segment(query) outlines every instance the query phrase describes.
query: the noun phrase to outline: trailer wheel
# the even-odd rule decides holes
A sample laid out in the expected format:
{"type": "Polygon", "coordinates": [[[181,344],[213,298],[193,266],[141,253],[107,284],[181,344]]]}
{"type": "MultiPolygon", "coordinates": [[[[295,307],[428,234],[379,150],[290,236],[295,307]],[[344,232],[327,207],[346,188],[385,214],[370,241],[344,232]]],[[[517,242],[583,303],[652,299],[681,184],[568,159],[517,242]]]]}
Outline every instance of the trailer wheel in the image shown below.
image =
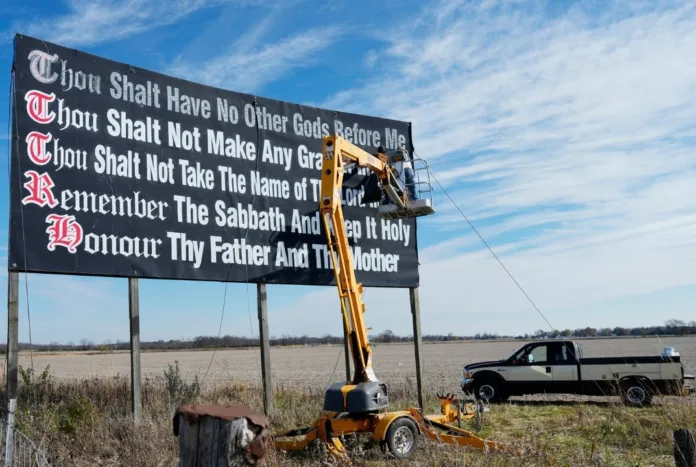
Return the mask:
{"type": "Polygon", "coordinates": [[[418,429],[415,423],[409,417],[401,417],[392,422],[386,433],[385,440],[386,446],[391,454],[398,459],[404,459],[410,457],[416,449],[418,445],[418,429]]]}

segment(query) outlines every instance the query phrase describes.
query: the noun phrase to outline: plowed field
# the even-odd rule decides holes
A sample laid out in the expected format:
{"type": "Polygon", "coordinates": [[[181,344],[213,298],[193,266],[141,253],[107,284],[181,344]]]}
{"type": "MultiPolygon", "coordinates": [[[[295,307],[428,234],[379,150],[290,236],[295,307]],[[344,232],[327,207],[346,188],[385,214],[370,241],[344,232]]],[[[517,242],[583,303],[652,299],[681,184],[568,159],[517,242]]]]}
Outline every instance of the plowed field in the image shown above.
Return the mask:
{"type": "MultiPolygon", "coordinates": [[[[457,392],[462,366],[467,363],[505,358],[526,342],[520,341],[470,342],[423,344],[422,351],[424,385],[427,393],[438,391],[457,392]]],[[[337,381],[345,377],[345,361],[341,346],[271,348],[271,364],[273,384],[289,387],[309,387],[321,391],[330,381],[337,381]]],[[[59,378],[76,378],[81,379],[130,374],[130,358],[128,353],[83,354],[79,353],[40,354],[35,352],[33,357],[35,370],[40,373],[48,364],[52,374],[59,378]]],[[[659,355],[665,346],[673,346],[680,353],[687,373],[696,374],[696,337],[666,338],[596,339],[580,340],[585,357],[616,356],[659,355]]],[[[234,381],[260,382],[260,368],[259,350],[217,350],[204,384],[234,381]]],[[[378,378],[393,386],[415,385],[415,367],[413,346],[409,344],[377,344],[374,348],[374,367],[378,378]]],[[[182,376],[187,379],[197,375],[203,378],[213,355],[213,351],[181,351],[177,352],[142,352],[142,377],[161,375],[168,365],[178,361],[182,376]]],[[[23,351],[19,364],[27,368],[30,364],[29,355],[23,351]]]]}

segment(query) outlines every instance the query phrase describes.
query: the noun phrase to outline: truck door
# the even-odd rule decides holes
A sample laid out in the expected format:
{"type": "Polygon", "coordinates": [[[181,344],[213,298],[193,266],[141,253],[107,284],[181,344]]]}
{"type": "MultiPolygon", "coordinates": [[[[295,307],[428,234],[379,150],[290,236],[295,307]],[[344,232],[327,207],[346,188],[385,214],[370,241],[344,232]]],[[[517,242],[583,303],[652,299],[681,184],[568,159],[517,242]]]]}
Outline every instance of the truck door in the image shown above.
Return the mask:
{"type": "Polygon", "coordinates": [[[557,393],[576,393],[578,382],[578,377],[577,362],[573,355],[572,348],[569,348],[567,343],[561,342],[557,342],[549,345],[551,370],[553,382],[553,391],[557,393]]]}
{"type": "Polygon", "coordinates": [[[553,381],[551,367],[548,358],[548,343],[537,343],[527,347],[515,357],[515,362],[507,367],[507,378],[512,391],[519,394],[548,392],[552,389],[553,381]]]}

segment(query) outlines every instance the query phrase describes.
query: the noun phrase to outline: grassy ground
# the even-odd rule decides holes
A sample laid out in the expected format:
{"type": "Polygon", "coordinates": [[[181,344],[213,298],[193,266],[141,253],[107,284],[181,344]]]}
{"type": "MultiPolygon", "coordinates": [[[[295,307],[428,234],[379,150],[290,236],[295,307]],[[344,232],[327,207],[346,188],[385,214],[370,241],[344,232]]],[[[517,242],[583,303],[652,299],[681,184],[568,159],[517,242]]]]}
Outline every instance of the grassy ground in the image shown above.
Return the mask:
{"type": "MultiPolygon", "coordinates": [[[[224,384],[201,393],[197,382],[183,382],[176,366],[171,366],[160,378],[144,380],[142,390],[144,421],[136,427],[130,420],[130,390],[128,377],[60,382],[53,380],[48,372],[33,375],[23,370],[20,376],[20,391],[16,419],[18,427],[49,454],[53,465],[88,466],[178,466],[178,444],[172,430],[172,416],[178,404],[194,402],[219,403],[241,403],[258,410],[262,408],[259,388],[235,382],[224,384]]],[[[410,462],[387,461],[377,446],[365,445],[365,449],[354,452],[354,461],[359,465],[500,466],[673,466],[672,431],[685,426],[696,431],[696,402],[692,399],[656,400],[654,406],[644,409],[633,409],[622,406],[619,402],[606,404],[556,402],[540,404],[511,403],[492,407],[479,434],[484,437],[513,444],[523,449],[522,457],[483,453],[422,441],[415,459],[410,462]]],[[[274,431],[305,426],[317,416],[322,403],[322,391],[303,391],[280,387],[275,390],[275,411],[270,418],[274,431]]],[[[320,458],[310,453],[291,455],[269,452],[267,466],[322,465],[320,458]]],[[[396,409],[415,404],[414,389],[406,384],[402,387],[391,386],[392,408],[396,409]]],[[[435,395],[429,395],[427,413],[439,413],[435,395]]]]}

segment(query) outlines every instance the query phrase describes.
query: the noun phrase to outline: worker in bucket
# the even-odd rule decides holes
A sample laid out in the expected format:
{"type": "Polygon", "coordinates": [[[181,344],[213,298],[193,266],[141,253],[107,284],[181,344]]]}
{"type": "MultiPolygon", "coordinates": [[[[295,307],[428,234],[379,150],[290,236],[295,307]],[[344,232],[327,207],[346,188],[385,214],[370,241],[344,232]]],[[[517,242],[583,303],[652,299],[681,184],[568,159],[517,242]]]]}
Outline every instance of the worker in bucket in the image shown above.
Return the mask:
{"type": "MultiPolygon", "coordinates": [[[[402,186],[405,186],[408,193],[408,199],[415,202],[418,198],[415,186],[415,178],[411,160],[408,151],[402,146],[395,150],[387,152],[383,146],[379,146],[378,151],[379,154],[384,154],[387,156],[389,165],[397,170],[397,178],[402,186]]],[[[386,196],[383,204],[392,204],[392,201],[386,196]]]]}

